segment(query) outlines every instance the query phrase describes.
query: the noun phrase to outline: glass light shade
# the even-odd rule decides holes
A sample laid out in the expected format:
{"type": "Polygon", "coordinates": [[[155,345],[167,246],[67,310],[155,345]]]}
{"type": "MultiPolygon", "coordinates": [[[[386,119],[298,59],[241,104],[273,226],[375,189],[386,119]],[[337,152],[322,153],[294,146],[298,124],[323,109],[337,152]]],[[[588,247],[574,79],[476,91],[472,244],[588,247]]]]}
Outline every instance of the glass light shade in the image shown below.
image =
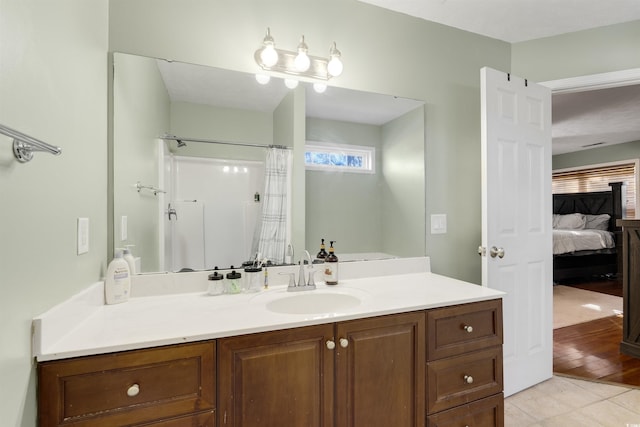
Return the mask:
{"type": "Polygon", "coordinates": [[[285,79],[284,82],[285,86],[290,89],[293,89],[297,87],[298,85],[298,80],[292,79],[285,79]]]}
{"type": "Polygon", "coordinates": [[[327,85],[323,83],[314,83],[313,86],[315,92],[318,93],[324,93],[327,89],[327,85]]]}
{"type": "Polygon", "coordinates": [[[327,66],[327,70],[329,74],[333,77],[336,77],[340,75],[343,71],[343,65],[339,57],[337,56],[332,56],[327,66]]]}
{"type": "Polygon", "coordinates": [[[300,50],[294,61],[294,65],[297,71],[302,72],[304,72],[308,70],[310,66],[310,59],[306,52],[300,50]]]}
{"type": "Polygon", "coordinates": [[[256,74],[255,76],[256,80],[258,83],[263,85],[268,84],[270,80],[270,76],[265,74],[256,74]]]}
{"type": "Polygon", "coordinates": [[[267,43],[260,53],[260,58],[264,66],[271,67],[275,65],[278,61],[278,54],[273,45],[267,43]]]}

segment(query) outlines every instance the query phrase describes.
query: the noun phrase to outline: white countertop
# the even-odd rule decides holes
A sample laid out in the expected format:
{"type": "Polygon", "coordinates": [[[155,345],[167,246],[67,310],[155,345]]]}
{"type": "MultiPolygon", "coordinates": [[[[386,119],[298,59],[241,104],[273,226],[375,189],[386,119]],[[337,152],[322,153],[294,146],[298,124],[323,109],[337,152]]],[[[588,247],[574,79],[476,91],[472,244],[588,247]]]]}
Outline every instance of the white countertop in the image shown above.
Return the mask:
{"type": "Polygon", "coordinates": [[[276,285],[257,293],[211,296],[204,291],[133,297],[128,302],[114,305],[103,305],[101,281],[77,296],[34,319],[34,355],[38,361],[43,361],[213,339],[244,334],[326,323],[447,306],[502,297],[502,292],[428,272],[341,279],[337,286],[329,286],[319,283],[316,290],[288,293],[285,285],[276,285]],[[359,300],[355,305],[329,312],[310,314],[290,314],[274,312],[267,307],[271,301],[302,295],[319,295],[328,293],[353,295],[359,300]]]}

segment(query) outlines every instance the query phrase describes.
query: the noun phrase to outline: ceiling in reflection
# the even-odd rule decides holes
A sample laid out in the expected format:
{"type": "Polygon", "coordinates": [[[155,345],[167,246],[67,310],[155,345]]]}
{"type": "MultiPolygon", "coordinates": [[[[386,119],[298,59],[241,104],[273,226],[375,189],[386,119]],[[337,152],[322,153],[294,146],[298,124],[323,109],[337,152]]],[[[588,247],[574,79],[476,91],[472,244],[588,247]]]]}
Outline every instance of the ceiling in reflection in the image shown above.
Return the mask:
{"type": "MultiPolygon", "coordinates": [[[[172,102],[187,102],[222,107],[268,112],[272,112],[290,89],[286,88],[281,79],[274,78],[266,85],[260,85],[251,74],[191,64],[158,60],[158,66],[172,102]]],[[[304,84],[306,92],[306,110],[307,116],[325,119],[380,125],[396,118],[424,104],[423,102],[405,98],[391,97],[394,102],[390,105],[390,96],[357,91],[329,86],[325,93],[319,94],[314,91],[311,84],[304,84]]]]}

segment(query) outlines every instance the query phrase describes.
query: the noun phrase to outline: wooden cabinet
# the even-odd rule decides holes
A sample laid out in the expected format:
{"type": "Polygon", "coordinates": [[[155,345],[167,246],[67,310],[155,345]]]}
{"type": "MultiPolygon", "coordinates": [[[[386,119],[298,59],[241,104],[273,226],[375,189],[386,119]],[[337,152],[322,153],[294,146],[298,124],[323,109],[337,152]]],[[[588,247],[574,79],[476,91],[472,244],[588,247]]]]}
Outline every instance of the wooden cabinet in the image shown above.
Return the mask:
{"type": "Polygon", "coordinates": [[[279,426],[329,427],[333,425],[334,351],[328,348],[326,342],[333,340],[333,326],[329,324],[233,337],[218,340],[218,391],[219,395],[218,416],[220,426],[260,426],[264,427],[279,426]]]}
{"type": "Polygon", "coordinates": [[[297,426],[314,427],[344,426],[381,427],[424,427],[425,312],[417,312],[350,321],[346,322],[250,335],[219,340],[219,425],[243,427],[297,426]]]}
{"type": "Polygon", "coordinates": [[[442,308],[231,337],[211,341],[40,363],[38,367],[38,404],[39,426],[88,426],[221,427],[386,427],[503,426],[502,367],[502,326],[501,299],[442,308]]]}
{"type": "Polygon", "coordinates": [[[43,427],[56,426],[93,427],[147,425],[168,427],[189,425],[214,427],[215,391],[215,342],[181,345],[47,362],[38,365],[39,384],[38,391],[38,409],[39,425],[43,427]]]}
{"type": "Polygon", "coordinates": [[[504,425],[503,413],[502,330],[502,321],[501,300],[489,301],[431,310],[427,312],[427,410],[429,427],[452,425],[469,425],[491,427],[504,425]]]}
{"type": "Polygon", "coordinates": [[[622,267],[623,297],[623,313],[624,311],[622,341],[620,345],[620,351],[625,354],[635,357],[640,357],[640,220],[618,220],[617,224],[622,227],[622,244],[623,248],[622,267]]]}

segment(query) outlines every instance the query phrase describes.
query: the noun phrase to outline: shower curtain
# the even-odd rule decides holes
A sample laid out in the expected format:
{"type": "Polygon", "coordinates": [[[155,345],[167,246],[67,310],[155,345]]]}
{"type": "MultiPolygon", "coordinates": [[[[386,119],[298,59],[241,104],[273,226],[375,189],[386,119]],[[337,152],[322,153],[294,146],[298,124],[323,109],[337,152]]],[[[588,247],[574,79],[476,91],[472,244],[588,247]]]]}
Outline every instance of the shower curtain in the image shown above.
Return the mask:
{"type": "Polygon", "coordinates": [[[278,148],[269,148],[266,156],[265,173],[265,186],[259,223],[256,228],[253,243],[253,253],[259,253],[261,257],[267,259],[276,264],[282,264],[285,260],[285,248],[289,238],[288,233],[289,217],[289,202],[288,198],[291,175],[291,150],[278,148]]]}

